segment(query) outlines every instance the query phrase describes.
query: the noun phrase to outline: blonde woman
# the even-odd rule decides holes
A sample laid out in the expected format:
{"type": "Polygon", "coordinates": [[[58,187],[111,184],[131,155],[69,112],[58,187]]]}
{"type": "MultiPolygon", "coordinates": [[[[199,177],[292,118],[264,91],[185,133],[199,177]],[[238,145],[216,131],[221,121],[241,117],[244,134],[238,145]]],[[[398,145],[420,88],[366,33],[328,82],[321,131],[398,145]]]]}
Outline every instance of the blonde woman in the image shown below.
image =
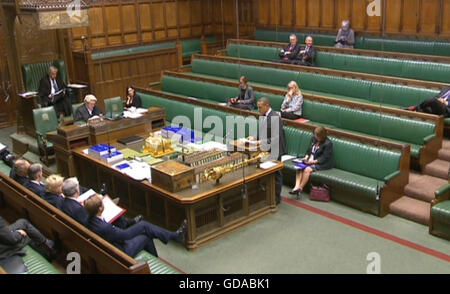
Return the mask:
{"type": "Polygon", "coordinates": [[[295,120],[301,118],[302,114],[303,97],[298,85],[295,81],[291,81],[288,85],[288,92],[285,96],[284,100],[281,107],[281,116],[286,119],[295,120]]]}
{"type": "Polygon", "coordinates": [[[61,188],[64,180],[64,178],[59,175],[55,174],[51,174],[53,175],[48,176],[45,182],[45,186],[46,192],[43,198],[45,200],[51,204],[59,209],[61,209],[64,198],[61,188]]]}

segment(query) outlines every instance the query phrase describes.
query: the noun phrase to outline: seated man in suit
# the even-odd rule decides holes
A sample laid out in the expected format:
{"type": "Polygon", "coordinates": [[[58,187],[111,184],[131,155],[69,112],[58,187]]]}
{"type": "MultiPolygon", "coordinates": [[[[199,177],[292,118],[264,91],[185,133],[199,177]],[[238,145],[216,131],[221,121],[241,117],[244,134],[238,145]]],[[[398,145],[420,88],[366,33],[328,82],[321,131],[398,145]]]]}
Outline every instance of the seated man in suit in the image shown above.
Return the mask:
{"type": "Polygon", "coordinates": [[[88,228],[119,248],[120,249],[132,257],[135,257],[141,250],[145,249],[154,256],[158,257],[158,256],[153,240],[155,237],[166,244],[171,240],[183,243],[185,239],[185,235],[187,230],[187,222],[185,219],[177,232],[172,232],[147,222],[143,221],[124,230],[114,226],[103,220],[101,216],[104,208],[101,197],[97,194],[92,196],[86,200],[85,206],[90,217],[88,223],[88,228]]]}
{"type": "Polygon", "coordinates": [[[447,86],[442,89],[440,93],[434,97],[427,99],[418,105],[414,106],[410,106],[402,109],[421,112],[438,115],[442,115],[447,118],[450,117],[450,86],[447,86]]]}
{"type": "Polygon", "coordinates": [[[45,188],[46,192],[43,197],[44,201],[45,200],[54,206],[59,209],[62,209],[64,198],[62,191],[62,186],[64,179],[64,178],[58,175],[54,174],[48,176],[45,181],[45,188]]]}
{"type": "Polygon", "coordinates": [[[103,115],[103,113],[99,106],[96,105],[97,99],[94,95],[89,94],[85,96],[84,101],[84,105],[80,106],[75,113],[74,117],[74,121],[84,121],[86,122],[91,118],[95,116],[103,115]]]}
{"type": "MultiPolygon", "coordinates": [[[[63,182],[61,187],[63,194],[65,197],[62,204],[62,210],[67,214],[76,220],[83,225],[87,226],[88,219],[89,217],[86,210],[83,205],[77,200],[80,195],[80,186],[78,182],[77,178],[68,178],[63,182]]],[[[122,216],[113,222],[117,227],[126,228],[138,223],[143,219],[142,215],[139,215],[132,219],[122,216]]]]}
{"type": "Polygon", "coordinates": [[[274,60],[274,62],[276,62],[288,64],[292,64],[295,60],[300,51],[300,47],[297,43],[297,38],[295,34],[291,34],[290,37],[290,42],[285,48],[281,50],[279,54],[280,58],[280,60],[274,60]]]}
{"type": "Polygon", "coordinates": [[[25,255],[26,251],[22,248],[29,245],[49,259],[55,252],[55,245],[53,241],[48,239],[41,233],[28,221],[24,219],[20,219],[8,226],[3,218],[0,216],[0,263],[6,259],[15,255],[25,255]]]}
{"type": "Polygon", "coordinates": [[[316,49],[313,45],[313,39],[311,36],[307,36],[309,37],[306,37],[305,42],[306,46],[300,48],[299,54],[297,55],[296,59],[293,63],[293,64],[309,66],[315,66],[315,59],[317,54],[317,50],[316,49]]]}
{"type": "Polygon", "coordinates": [[[13,167],[10,171],[10,177],[24,186],[28,183],[29,180],[28,175],[28,170],[30,166],[30,163],[26,160],[22,158],[19,158],[14,162],[13,167]]]}
{"type": "Polygon", "coordinates": [[[41,197],[45,196],[46,189],[45,191],[45,186],[42,182],[43,178],[42,167],[42,165],[38,163],[34,163],[29,167],[28,172],[28,176],[29,180],[24,186],[33,192],[41,197]]]}
{"type": "Polygon", "coordinates": [[[67,116],[72,114],[72,110],[71,103],[69,99],[66,95],[66,86],[58,74],[58,70],[55,66],[50,66],[48,71],[48,75],[45,75],[40,81],[39,92],[40,102],[42,107],[54,106],[57,116],[67,116]]]}

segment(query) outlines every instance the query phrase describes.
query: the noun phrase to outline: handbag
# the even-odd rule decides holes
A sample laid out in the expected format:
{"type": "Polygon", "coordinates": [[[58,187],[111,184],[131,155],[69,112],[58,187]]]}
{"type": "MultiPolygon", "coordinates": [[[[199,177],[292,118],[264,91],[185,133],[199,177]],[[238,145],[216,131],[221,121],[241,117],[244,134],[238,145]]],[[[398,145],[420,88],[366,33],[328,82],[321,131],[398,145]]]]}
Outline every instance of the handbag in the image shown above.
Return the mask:
{"type": "Polygon", "coordinates": [[[314,186],[312,185],[310,193],[310,200],[312,201],[316,201],[329,202],[330,200],[330,193],[329,188],[327,185],[319,186],[314,186]]]}

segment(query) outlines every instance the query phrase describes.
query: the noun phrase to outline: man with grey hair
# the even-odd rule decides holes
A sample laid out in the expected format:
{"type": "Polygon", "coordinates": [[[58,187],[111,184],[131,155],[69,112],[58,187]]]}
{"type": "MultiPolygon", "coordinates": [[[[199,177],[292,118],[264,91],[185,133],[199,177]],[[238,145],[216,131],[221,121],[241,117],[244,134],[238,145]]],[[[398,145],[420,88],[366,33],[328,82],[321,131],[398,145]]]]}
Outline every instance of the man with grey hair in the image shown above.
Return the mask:
{"type": "Polygon", "coordinates": [[[71,114],[72,110],[71,103],[66,95],[66,86],[58,74],[58,69],[54,66],[50,66],[48,70],[48,74],[43,77],[40,81],[40,85],[38,91],[40,99],[40,103],[42,107],[53,106],[56,112],[57,116],[67,116],[71,114]]]}
{"type": "Polygon", "coordinates": [[[300,51],[300,47],[297,43],[297,38],[295,34],[291,34],[290,37],[290,42],[285,48],[280,51],[279,55],[280,59],[278,60],[274,60],[274,62],[284,63],[288,64],[292,64],[295,60],[300,51]]]}
{"type": "Polygon", "coordinates": [[[26,160],[22,158],[19,158],[14,162],[13,167],[10,171],[10,177],[24,186],[28,183],[29,180],[28,175],[28,170],[30,166],[30,163],[26,160]]]}
{"type": "Polygon", "coordinates": [[[335,47],[340,48],[349,48],[353,49],[354,48],[355,40],[355,34],[353,29],[351,29],[349,20],[346,20],[342,21],[342,26],[339,30],[335,42],[336,43],[335,47]]]}
{"type": "MultiPolygon", "coordinates": [[[[64,193],[65,198],[62,204],[62,210],[67,214],[76,220],[80,223],[86,226],[88,221],[89,217],[88,213],[82,204],[78,202],[77,198],[79,197],[80,193],[80,188],[78,180],[75,176],[74,178],[69,178],[64,181],[61,188],[63,195],[64,193]]],[[[131,226],[143,220],[143,216],[139,215],[134,218],[130,219],[124,216],[119,217],[118,219],[114,221],[114,225],[120,228],[126,228],[131,226]]]]}
{"type": "Polygon", "coordinates": [[[45,186],[42,182],[43,178],[42,165],[38,163],[34,163],[29,167],[28,172],[28,176],[29,180],[25,187],[41,197],[45,195],[46,191],[45,186]]]}
{"type": "Polygon", "coordinates": [[[65,180],[63,183],[61,188],[65,198],[62,205],[62,211],[80,223],[86,226],[89,216],[87,212],[84,208],[82,204],[76,201],[80,194],[80,189],[78,179],[74,177],[65,180]]]}
{"type": "Polygon", "coordinates": [[[77,121],[84,121],[86,122],[91,118],[98,115],[102,114],[102,110],[96,105],[97,99],[94,95],[90,94],[86,95],[84,101],[84,105],[80,106],[76,111],[74,116],[74,120],[77,121]]]}

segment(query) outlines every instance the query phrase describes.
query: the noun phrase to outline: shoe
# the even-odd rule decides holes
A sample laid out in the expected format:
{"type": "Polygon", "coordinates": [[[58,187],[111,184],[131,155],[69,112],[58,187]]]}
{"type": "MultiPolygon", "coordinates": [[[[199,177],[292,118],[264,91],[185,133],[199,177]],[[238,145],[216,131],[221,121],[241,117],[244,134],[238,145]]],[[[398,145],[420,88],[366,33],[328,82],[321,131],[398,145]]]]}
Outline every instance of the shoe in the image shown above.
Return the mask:
{"type": "Polygon", "coordinates": [[[298,195],[301,191],[302,193],[302,189],[300,188],[292,191],[289,191],[289,194],[294,195],[298,195]]]}
{"type": "Polygon", "coordinates": [[[184,244],[186,239],[187,228],[188,228],[187,224],[187,220],[185,218],[182,223],[178,230],[176,232],[178,236],[177,235],[178,241],[179,243],[184,244]]]}
{"type": "Polygon", "coordinates": [[[136,224],[143,220],[143,216],[141,215],[139,215],[133,218],[134,219],[129,219],[129,226],[135,225],[136,224]]]}
{"type": "Polygon", "coordinates": [[[54,241],[50,240],[51,239],[46,239],[42,246],[41,246],[45,252],[45,254],[48,258],[46,259],[50,260],[54,259],[56,256],[58,252],[57,247],[54,241]]]}
{"type": "Polygon", "coordinates": [[[402,110],[415,111],[416,109],[416,107],[414,106],[409,106],[407,107],[402,107],[402,110]]]}

